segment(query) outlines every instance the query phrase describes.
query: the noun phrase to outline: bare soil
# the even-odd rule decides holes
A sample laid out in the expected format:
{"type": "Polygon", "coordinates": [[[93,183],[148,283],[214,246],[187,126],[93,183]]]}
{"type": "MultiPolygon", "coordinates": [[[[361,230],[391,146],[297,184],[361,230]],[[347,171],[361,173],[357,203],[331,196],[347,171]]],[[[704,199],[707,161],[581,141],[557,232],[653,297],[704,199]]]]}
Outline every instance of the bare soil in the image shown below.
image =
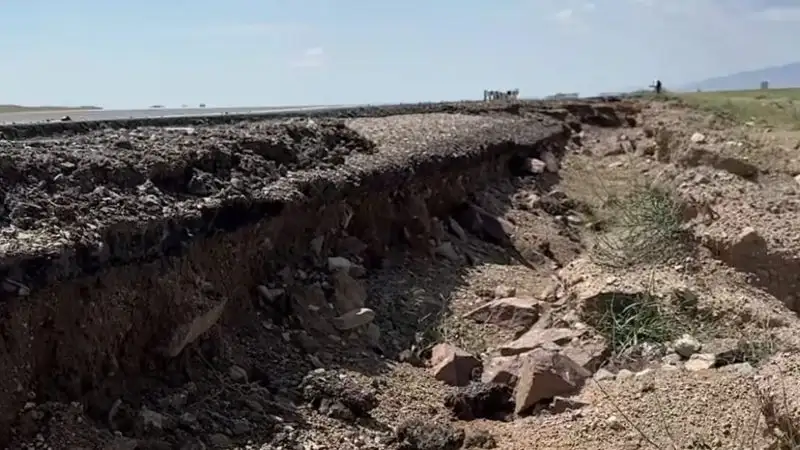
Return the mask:
{"type": "Polygon", "coordinates": [[[4,129],[0,162],[0,250],[4,287],[0,328],[0,430],[6,448],[95,449],[286,449],[773,448],[792,431],[774,417],[791,417],[797,409],[797,284],[799,167],[789,132],[780,132],[766,149],[763,130],[729,123],[672,104],[606,100],[590,102],[425,105],[343,113],[344,117],[300,117],[169,124],[58,124],[4,129]],[[705,353],[746,343],[751,351],[735,360],[696,371],[692,360],[676,359],[672,341],[626,358],[604,352],[593,379],[556,406],[548,401],[519,417],[498,414],[494,419],[456,420],[449,398],[463,390],[438,381],[426,363],[433,345],[454,344],[487,364],[526,328],[475,321],[469,312],[497,297],[531,297],[546,309],[535,326],[603,334],[584,314],[595,292],[644,293],[665,301],[677,294],[695,299],[692,312],[673,325],[699,340],[705,353]],[[635,185],[654,181],[666,186],[680,200],[689,249],[660,261],[611,268],[596,259],[611,196],[622,196],[635,185]],[[375,319],[350,330],[341,330],[343,314],[367,307],[375,319]],[[467,211],[482,210],[484,228],[464,226],[467,211]],[[531,157],[556,165],[536,174],[526,169],[531,157]],[[601,365],[611,376],[597,377],[601,365]],[[333,268],[346,259],[349,269],[333,268]]]}

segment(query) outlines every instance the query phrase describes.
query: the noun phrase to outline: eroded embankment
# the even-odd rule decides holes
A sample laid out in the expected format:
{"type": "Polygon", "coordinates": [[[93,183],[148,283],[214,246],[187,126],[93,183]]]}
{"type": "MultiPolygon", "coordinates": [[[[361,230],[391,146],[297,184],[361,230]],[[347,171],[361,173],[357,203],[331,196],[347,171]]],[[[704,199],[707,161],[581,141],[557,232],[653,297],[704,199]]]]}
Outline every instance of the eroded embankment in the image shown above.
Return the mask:
{"type": "MultiPolygon", "coordinates": [[[[517,109],[517,113],[484,111],[484,115],[424,114],[312,122],[247,122],[190,129],[138,128],[7,142],[0,158],[0,190],[3,208],[0,248],[4,285],[0,331],[0,431],[3,445],[14,436],[35,431],[27,415],[17,415],[31,404],[53,401],[81,401],[90,416],[123,433],[133,432],[132,423],[116,418],[121,400],[135,408],[143,403],[144,385],[181,383],[164,374],[191,373],[184,349],[216,323],[237,323],[238,318],[254,313],[255,287],[279,276],[282,269],[306,260],[325,261],[328,256],[345,254],[354,241],[365,244],[364,265],[378,265],[389,248],[397,244],[430,253],[428,220],[417,215],[444,216],[468,200],[470,194],[510,172],[514,163],[546,151],[559,155],[572,129],[545,115],[517,109]]],[[[301,318],[315,333],[336,333],[331,324],[335,311],[320,310],[318,316],[301,318]]],[[[273,362],[266,359],[251,371],[269,378],[273,362]]]]}
{"type": "Polygon", "coordinates": [[[579,117],[587,123],[605,125],[619,124],[620,119],[614,110],[626,109],[630,104],[615,97],[599,97],[588,99],[561,101],[541,101],[533,100],[517,102],[495,102],[469,101],[442,103],[427,103],[335,108],[328,110],[320,110],[255,114],[229,114],[213,116],[200,116],[120,119],[101,121],[56,122],[15,124],[0,126],[0,139],[25,139],[57,135],[77,135],[102,129],[109,130],[125,130],[142,127],[190,126],[195,127],[261,122],[266,120],[307,118],[322,119],[381,117],[405,114],[448,113],[471,114],[492,114],[504,112],[516,114],[533,110],[567,119],[570,112],[573,117],[579,117]]]}

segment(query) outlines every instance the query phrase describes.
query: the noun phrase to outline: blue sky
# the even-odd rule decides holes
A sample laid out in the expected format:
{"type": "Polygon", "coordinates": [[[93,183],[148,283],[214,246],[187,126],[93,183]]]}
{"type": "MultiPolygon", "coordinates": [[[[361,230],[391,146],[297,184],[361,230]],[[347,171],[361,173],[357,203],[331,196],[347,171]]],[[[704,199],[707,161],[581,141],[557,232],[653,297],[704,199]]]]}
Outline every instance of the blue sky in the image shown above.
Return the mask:
{"type": "Polygon", "coordinates": [[[800,3],[789,0],[383,0],[140,0],[133,2],[102,0],[5,0],[0,7],[1,103],[66,105],[95,104],[111,108],[132,108],[160,104],[173,107],[203,103],[213,106],[374,103],[481,98],[483,89],[520,89],[522,96],[537,96],[560,92],[592,93],[645,86],[658,76],[667,87],[732,72],[800,60],[800,3]]]}

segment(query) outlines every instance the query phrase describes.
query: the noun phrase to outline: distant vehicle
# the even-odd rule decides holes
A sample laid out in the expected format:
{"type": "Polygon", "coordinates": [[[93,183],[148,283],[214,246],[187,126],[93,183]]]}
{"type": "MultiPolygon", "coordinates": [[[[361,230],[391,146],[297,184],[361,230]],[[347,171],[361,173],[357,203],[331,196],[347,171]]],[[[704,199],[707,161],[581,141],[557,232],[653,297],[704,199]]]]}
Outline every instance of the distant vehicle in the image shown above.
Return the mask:
{"type": "Polygon", "coordinates": [[[153,105],[149,108],[156,109],[161,109],[165,107],[162,105],[153,105]]]}
{"type": "Polygon", "coordinates": [[[200,104],[199,105],[200,108],[205,108],[206,106],[206,104],[204,103],[202,103],[200,104]]]}
{"type": "Polygon", "coordinates": [[[185,104],[183,104],[182,103],[181,108],[186,108],[189,106],[185,104]]]}

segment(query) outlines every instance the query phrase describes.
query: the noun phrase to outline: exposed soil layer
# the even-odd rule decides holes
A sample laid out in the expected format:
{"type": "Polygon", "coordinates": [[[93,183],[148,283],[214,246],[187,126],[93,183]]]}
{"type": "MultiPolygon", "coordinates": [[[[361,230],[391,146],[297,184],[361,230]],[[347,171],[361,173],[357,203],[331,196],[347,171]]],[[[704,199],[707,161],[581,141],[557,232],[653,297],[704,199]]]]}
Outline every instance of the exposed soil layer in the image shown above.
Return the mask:
{"type": "MultiPolygon", "coordinates": [[[[366,268],[384,266],[392,249],[410,249],[420,254],[432,254],[431,232],[419,216],[446,217],[489,183],[508,178],[526,158],[546,152],[557,157],[582,121],[615,127],[627,122],[606,104],[541,105],[428,105],[344,112],[347,117],[375,115],[383,118],[284,120],[213,119],[214,124],[184,120],[191,128],[175,129],[134,122],[55,124],[4,128],[0,160],[0,265],[3,283],[0,343],[0,442],[17,449],[48,422],[51,435],[64,435],[49,448],[102,448],[100,443],[116,442],[111,448],[125,448],[121,435],[139,437],[138,448],[194,448],[192,442],[221,442],[226,435],[242,442],[259,435],[289,439],[274,412],[287,415],[303,375],[315,365],[301,350],[311,342],[338,341],[333,311],[318,306],[333,289],[325,279],[315,279],[314,268],[324,266],[328,256],[358,253],[366,268]],[[61,426],[65,417],[83,417],[84,412],[101,427],[88,436],[61,426]],[[199,415],[193,419],[179,414],[181,425],[159,423],[147,408],[177,409],[199,415]],[[279,298],[265,307],[256,293],[258,285],[281,286],[279,298]],[[247,380],[231,388],[217,375],[231,369],[234,360],[247,380]],[[227,346],[225,328],[248,346],[227,346]],[[237,417],[219,417],[219,410],[236,410],[237,417]],[[215,339],[197,339],[213,327],[215,339]],[[34,133],[51,133],[51,137],[33,137],[34,133]]],[[[340,365],[365,360],[363,353],[341,351],[335,357],[340,365]]]]}

